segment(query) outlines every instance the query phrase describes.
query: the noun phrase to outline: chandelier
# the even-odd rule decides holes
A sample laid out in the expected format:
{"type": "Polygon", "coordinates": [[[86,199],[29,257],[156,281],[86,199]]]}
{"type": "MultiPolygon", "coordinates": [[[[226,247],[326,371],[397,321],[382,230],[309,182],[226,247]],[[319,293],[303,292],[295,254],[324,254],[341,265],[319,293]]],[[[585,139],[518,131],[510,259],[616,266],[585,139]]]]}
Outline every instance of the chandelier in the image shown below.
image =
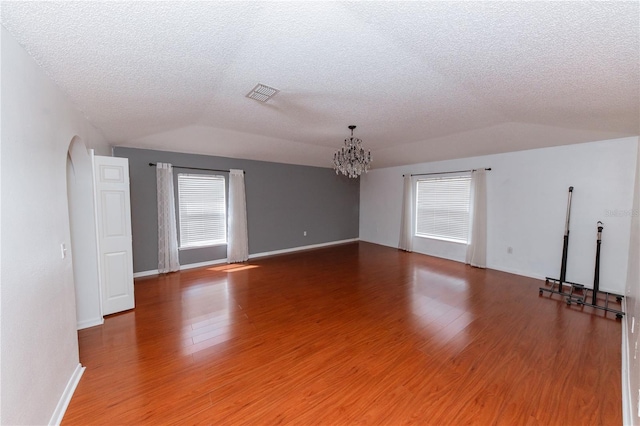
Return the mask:
{"type": "Polygon", "coordinates": [[[344,140],[344,146],[339,150],[335,152],[333,161],[336,174],[342,173],[350,178],[357,178],[364,172],[368,172],[372,160],[370,151],[365,152],[365,151],[362,147],[362,140],[358,138],[353,138],[353,130],[357,127],[354,125],[347,126],[351,131],[351,137],[344,140]]]}

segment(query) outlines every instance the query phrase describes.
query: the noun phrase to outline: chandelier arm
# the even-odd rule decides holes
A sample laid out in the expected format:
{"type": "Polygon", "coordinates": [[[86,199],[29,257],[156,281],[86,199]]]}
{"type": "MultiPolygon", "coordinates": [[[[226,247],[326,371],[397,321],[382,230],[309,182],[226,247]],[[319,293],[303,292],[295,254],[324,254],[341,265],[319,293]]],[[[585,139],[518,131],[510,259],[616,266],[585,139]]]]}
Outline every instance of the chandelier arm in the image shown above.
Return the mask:
{"type": "Polygon", "coordinates": [[[362,146],[362,140],[353,136],[353,130],[357,127],[354,125],[347,126],[351,131],[351,137],[344,139],[344,146],[334,153],[334,168],[337,174],[342,174],[351,178],[358,178],[363,172],[368,173],[372,159],[370,151],[366,151],[362,146]]]}

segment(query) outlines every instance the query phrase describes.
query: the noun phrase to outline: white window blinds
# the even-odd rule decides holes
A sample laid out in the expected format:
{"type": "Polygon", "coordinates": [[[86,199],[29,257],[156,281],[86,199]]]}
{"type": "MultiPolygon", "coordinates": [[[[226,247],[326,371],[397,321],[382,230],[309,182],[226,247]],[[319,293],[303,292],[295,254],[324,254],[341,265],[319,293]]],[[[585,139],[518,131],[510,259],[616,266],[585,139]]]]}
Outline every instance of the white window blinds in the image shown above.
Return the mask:
{"type": "Polygon", "coordinates": [[[188,248],[208,246],[227,243],[227,239],[225,187],[225,178],[221,176],[186,174],[178,174],[178,183],[179,212],[180,234],[180,248],[188,248]]]}
{"type": "Polygon", "coordinates": [[[443,177],[423,179],[418,180],[416,190],[416,236],[439,239],[464,243],[468,243],[469,218],[470,176],[457,176],[455,177],[443,177]]]}

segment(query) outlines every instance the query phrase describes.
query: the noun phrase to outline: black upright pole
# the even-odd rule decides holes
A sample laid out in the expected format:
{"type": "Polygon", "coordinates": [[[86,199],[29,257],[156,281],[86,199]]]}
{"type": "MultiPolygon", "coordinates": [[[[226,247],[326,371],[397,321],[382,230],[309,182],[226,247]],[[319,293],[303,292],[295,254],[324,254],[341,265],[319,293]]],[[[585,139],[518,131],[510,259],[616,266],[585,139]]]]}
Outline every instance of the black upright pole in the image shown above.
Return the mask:
{"type": "Polygon", "coordinates": [[[597,296],[599,289],[599,279],[600,259],[601,239],[603,227],[603,223],[599,220],[597,223],[597,239],[596,254],[595,265],[594,280],[592,300],[591,305],[597,305],[597,296]]]}
{"type": "Polygon", "coordinates": [[[565,229],[563,241],[563,248],[562,255],[560,276],[559,281],[559,291],[562,292],[563,288],[562,286],[565,281],[566,277],[567,260],[568,252],[569,232],[570,216],[572,196],[573,186],[570,186],[569,188],[567,209],[565,225],[565,229]]]}

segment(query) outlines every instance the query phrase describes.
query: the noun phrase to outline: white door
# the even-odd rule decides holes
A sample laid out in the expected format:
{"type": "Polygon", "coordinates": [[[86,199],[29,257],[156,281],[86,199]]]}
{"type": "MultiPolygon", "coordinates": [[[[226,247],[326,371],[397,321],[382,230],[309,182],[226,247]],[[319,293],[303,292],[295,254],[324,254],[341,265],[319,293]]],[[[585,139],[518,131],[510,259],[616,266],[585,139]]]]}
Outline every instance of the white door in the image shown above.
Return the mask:
{"type": "Polygon", "coordinates": [[[106,315],[134,308],[134,297],[130,202],[128,159],[115,157],[94,156],[94,169],[96,188],[96,205],[99,263],[103,313],[106,315]]]}

